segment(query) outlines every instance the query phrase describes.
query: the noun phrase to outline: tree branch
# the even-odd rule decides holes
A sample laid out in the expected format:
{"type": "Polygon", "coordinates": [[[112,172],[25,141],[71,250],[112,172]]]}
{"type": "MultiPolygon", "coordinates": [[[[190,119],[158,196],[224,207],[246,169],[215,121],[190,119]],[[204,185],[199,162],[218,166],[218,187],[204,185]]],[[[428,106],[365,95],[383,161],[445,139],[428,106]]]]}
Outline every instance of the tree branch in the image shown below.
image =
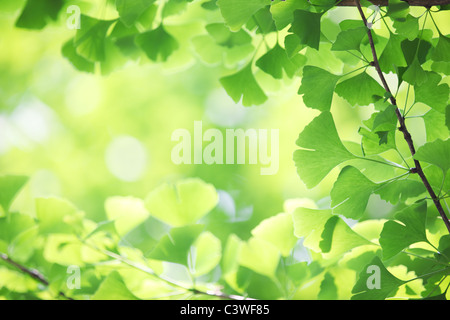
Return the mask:
{"type": "MultiPolygon", "coordinates": [[[[410,6],[419,6],[428,7],[440,5],[448,5],[450,4],[450,0],[404,0],[402,1],[407,2],[410,6]]],[[[356,6],[355,1],[353,0],[342,0],[336,5],[339,6],[356,6]]],[[[375,5],[382,6],[387,6],[388,4],[388,0],[367,0],[369,1],[375,5]]]]}
{"type": "MultiPolygon", "coordinates": [[[[364,14],[359,0],[353,0],[366,27],[373,58],[373,64],[379,76],[384,88],[390,95],[390,103],[396,107],[395,111],[399,122],[399,129],[403,134],[404,138],[408,145],[411,155],[414,156],[416,152],[412,138],[405,124],[405,119],[402,115],[397,105],[396,99],[395,99],[390,90],[380,67],[376,52],[371,30],[368,26],[367,20],[364,14]]],[[[418,160],[414,159],[415,168],[410,173],[417,173],[421,179],[424,185],[435,205],[447,228],[450,234],[450,222],[446,215],[438,197],[436,195],[424,173],[420,163],[418,160]]],[[[432,2],[430,1],[421,1],[424,2],[432,2]]]]}
{"type": "MultiPolygon", "coordinates": [[[[40,283],[47,287],[50,285],[49,281],[40,273],[36,270],[32,269],[30,269],[18,263],[11,259],[8,255],[1,253],[0,254],[0,260],[1,260],[10,265],[18,269],[23,273],[27,274],[28,275],[40,283]]],[[[69,300],[73,300],[73,299],[67,296],[62,292],[57,293],[59,296],[69,300]]]]}

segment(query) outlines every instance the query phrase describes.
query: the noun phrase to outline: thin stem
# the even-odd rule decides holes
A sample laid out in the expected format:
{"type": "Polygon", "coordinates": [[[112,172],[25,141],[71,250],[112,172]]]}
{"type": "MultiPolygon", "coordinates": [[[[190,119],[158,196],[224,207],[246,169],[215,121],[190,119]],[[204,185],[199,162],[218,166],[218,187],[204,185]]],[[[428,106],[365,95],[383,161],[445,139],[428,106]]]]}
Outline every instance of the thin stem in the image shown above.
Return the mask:
{"type": "MultiPolygon", "coordinates": [[[[3,253],[0,253],[0,260],[1,260],[10,265],[20,270],[21,272],[26,274],[38,282],[42,284],[47,287],[51,286],[50,285],[50,282],[40,273],[36,270],[32,269],[30,269],[20,264],[13,260],[7,255],[3,253]]],[[[74,299],[67,296],[63,292],[59,291],[58,294],[59,296],[69,300],[74,300],[74,299]]]]}
{"type": "Polygon", "coordinates": [[[409,282],[420,279],[436,274],[443,272],[450,269],[450,265],[449,267],[442,269],[437,270],[426,274],[421,275],[411,279],[405,281],[406,283],[409,282]]]}
{"type": "MultiPolygon", "coordinates": [[[[354,2],[364,23],[367,28],[367,33],[373,57],[373,64],[381,81],[386,92],[391,95],[390,100],[391,104],[397,107],[395,111],[400,125],[398,129],[403,133],[404,138],[408,145],[412,156],[414,156],[416,152],[412,138],[405,124],[405,119],[402,115],[397,105],[396,99],[393,96],[380,67],[374,43],[371,29],[367,27],[367,21],[363,11],[359,0],[354,0],[354,2]]],[[[449,233],[450,233],[450,222],[446,215],[438,197],[436,195],[424,173],[420,163],[418,160],[414,159],[415,171],[421,179],[439,213],[445,224],[449,233]]]]}
{"type": "Polygon", "coordinates": [[[397,168],[402,169],[408,171],[410,171],[410,169],[404,167],[396,163],[388,162],[386,162],[370,158],[364,157],[359,157],[359,156],[356,158],[363,160],[371,161],[374,162],[382,164],[391,166],[397,168]]]}

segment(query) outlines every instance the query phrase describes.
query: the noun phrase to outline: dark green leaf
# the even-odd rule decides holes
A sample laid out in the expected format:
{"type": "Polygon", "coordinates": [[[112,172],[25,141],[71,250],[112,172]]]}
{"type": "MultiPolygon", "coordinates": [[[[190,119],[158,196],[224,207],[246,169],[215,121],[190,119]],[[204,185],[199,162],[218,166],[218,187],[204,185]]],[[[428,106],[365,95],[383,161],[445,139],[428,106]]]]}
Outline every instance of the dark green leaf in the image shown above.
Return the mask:
{"type": "Polygon", "coordinates": [[[444,140],[438,139],[432,142],[429,142],[419,148],[414,156],[415,160],[423,161],[434,165],[442,169],[445,174],[450,168],[450,139],[444,140]]]}
{"type": "Polygon", "coordinates": [[[272,49],[268,51],[261,57],[256,61],[256,65],[265,72],[271,75],[277,79],[281,79],[283,75],[283,69],[288,77],[292,78],[299,69],[299,66],[294,63],[287,55],[285,50],[280,46],[277,43],[272,49]]]}
{"type": "Polygon", "coordinates": [[[22,12],[18,18],[16,22],[16,27],[22,28],[33,29],[43,29],[47,24],[51,20],[56,21],[59,13],[62,8],[64,4],[63,0],[27,0],[26,4],[22,12]]]}
{"type": "Polygon", "coordinates": [[[345,99],[353,106],[357,105],[362,106],[367,106],[375,101],[374,96],[384,96],[385,91],[381,85],[366,72],[363,72],[355,76],[344,81],[336,85],[336,93],[340,96],[345,99]]]}
{"type": "Polygon", "coordinates": [[[232,31],[238,31],[257,11],[266,6],[271,4],[271,0],[218,0],[217,4],[226,23],[232,31]]]}
{"type": "Polygon", "coordinates": [[[323,13],[317,13],[301,10],[294,10],[294,20],[289,31],[297,35],[300,40],[300,43],[308,46],[315,49],[319,50],[320,36],[320,21],[323,13]]]}
{"type": "Polygon", "coordinates": [[[438,74],[434,72],[426,71],[426,81],[420,84],[418,84],[414,87],[415,93],[415,98],[416,102],[421,102],[427,105],[433,109],[442,113],[444,113],[448,103],[450,91],[447,83],[440,84],[442,77],[438,74]]]}
{"type": "Polygon", "coordinates": [[[116,7],[120,17],[122,21],[126,26],[131,27],[136,22],[146,9],[148,9],[156,0],[116,0],[116,7]]]}
{"type": "Polygon", "coordinates": [[[363,26],[357,28],[344,30],[339,33],[335,41],[332,46],[332,50],[337,51],[344,51],[353,50],[360,51],[360,47],[362,40],[367,34],[367,28],[363,26]]]}
{"type": "Polygon", "coordinates": [[[450,60],[450,38],[441,34],[440,33],[438,42],[431,55],[432,60],[440,62],[442,61],[445,62],[449,62],[450,60]]]}

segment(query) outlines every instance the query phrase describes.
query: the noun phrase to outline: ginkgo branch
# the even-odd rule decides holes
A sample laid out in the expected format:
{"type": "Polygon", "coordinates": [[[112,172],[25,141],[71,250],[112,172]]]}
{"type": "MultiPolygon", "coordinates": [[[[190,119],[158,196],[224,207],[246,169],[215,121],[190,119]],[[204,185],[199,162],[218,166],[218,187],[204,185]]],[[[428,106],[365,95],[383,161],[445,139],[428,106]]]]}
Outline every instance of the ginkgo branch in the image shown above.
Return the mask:
{"type": "MultiPolygon", "coordinates": [[[[414,156],[416,152],[412,137],[405,124],[405,119],[397,105],[396,99],[392,94],[380,67],[375,47],[371,29],[368,27],[368,23],[360,3],[360,0],[354,0],[354,2],[364,23],[367,28],[367,33],[373,57],[373,64],[386,92],[390,95],[390,101],[393,106],[395,106],[395,111],[399,124],[399,129],[403,134],[404,138],[408,145],[411,155],[414,156]]],[[[450,233],[450,222],[441,204],[439,199],[436,195],[423,171],[421,164],[418,160],[414,159],[414,163],[415,167],[413,172],[418,174],[438,211],[446,226],[449,233],[450,233]]]]}

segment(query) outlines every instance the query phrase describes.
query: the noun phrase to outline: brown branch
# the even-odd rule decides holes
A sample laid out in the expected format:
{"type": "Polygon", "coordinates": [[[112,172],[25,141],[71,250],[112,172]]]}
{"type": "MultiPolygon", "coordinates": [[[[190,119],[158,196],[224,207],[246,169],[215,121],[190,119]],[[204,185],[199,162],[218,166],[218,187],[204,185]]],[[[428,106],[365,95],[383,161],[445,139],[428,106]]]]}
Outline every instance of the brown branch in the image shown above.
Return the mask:
{"type": "MultiPolygon", "coordinates": [[[[40,273],[36,270],[32,269],[30,269],[18,263],[11,259],[8,255],[1,253],[0,254],[0,260],[1,260],[10,265],[20,270],[21,272],[26,274],[45,286],[48,287],[50,284],[48,280],[40,273]]],[[[62,292],[59,292],[58,295],[64,298],[69,300],[73,300],[73,299],[67,296],[62,292]]]]}
{"type": "MultiPolygon", "coordinates": [[[[450,4],[450,0],[404,0],[402,1],[407,2],[410,6],[419,6],[428,7],[440,5],[448,5],[450,4]]],[[[356,6],[355,1],[353,0],[342,0],[336,5],[341,6],[356,6]]],[[[383,6],[387,6],[388,4],[388,0],[367,0],[370,2],[374,4],[374,5],[383,6]]]]}
{"type": "MultiPolygon", "coordinates": [[[[360,15],[364,23],[367,28],[367,32],[374,62],[372,64],[375,68],[380,78],[384,88],[390,96],[390,103],[396,107],[395,111],[399,122],[399,129],[403,134],[404,138],[408,145],[411,155],[414,156],[416,152],[412,138],[405,124],[405,119],[402,115],[397,105],[396,99],[395,99],[390,90],[380,67],[376,52],[371,30],[368,26],[367,20],[361,8],[360,0],[353,0],[358,9],[360,15]]],[[[415,168],[410,173],[417,173],[421,179],[432,200],[444,222],[450,234],[450,222],[446,215],[438,197],[436,195],[424,173],[420,163],[418,160],[414,159],[415,168]]]]}

